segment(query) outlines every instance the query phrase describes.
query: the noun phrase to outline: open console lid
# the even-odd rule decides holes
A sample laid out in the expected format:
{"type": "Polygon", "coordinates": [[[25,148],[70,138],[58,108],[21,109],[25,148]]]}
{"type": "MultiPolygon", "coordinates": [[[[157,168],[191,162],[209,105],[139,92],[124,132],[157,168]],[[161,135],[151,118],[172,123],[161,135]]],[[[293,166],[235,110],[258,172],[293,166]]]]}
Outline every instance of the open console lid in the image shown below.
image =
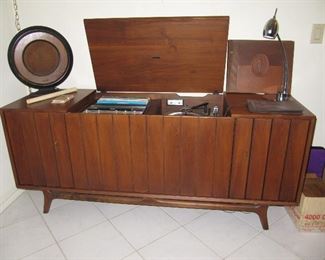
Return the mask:
{"type": "Polygon", "coordinates": [[[165,17],[163,18],[121,18],[99,19],[85,19],[84,21],[97,89],[101,91],[136,91],[159,92],[206,92],[211,93],[223,91],[225,63],[228,35],[229,17],[165,17]]]}

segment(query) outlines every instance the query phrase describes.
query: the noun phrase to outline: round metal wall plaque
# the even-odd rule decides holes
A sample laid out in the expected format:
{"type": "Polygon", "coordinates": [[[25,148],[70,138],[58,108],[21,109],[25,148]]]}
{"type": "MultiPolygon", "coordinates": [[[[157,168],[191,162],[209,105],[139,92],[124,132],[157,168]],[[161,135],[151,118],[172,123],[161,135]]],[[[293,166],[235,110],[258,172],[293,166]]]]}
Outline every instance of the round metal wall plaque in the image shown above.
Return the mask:
{"type": "Polygon", "coordinates": [[[23,83],[30,87],[40,89],[53,89],[67,78],[71,71],[73,63],[73,56],[71,48],[66,39],[58,32],[50,28],[42,26],[32,26],[18,32],[12,40],[8,49],[8,59],[10,67],[15,76],[23,83]]]}

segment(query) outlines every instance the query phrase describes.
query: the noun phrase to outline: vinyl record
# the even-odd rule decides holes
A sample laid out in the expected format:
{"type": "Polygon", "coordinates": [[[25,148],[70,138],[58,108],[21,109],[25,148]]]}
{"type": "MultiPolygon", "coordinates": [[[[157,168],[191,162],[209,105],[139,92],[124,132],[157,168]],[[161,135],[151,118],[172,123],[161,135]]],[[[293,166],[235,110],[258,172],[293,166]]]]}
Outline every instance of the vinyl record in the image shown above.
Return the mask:
{"type": "Polygon", "coordinates": [[[10,67],[15,76],[23,83],[30,87],[40,89],[53,89],[67,78],[71,71],[73,63],[73,56],[71,48],[66,39],[58,32],[50,28],[42,26],[33,26],[24,29],[17,33],[10,43],[8,50],[8,59],[10,67]]]}

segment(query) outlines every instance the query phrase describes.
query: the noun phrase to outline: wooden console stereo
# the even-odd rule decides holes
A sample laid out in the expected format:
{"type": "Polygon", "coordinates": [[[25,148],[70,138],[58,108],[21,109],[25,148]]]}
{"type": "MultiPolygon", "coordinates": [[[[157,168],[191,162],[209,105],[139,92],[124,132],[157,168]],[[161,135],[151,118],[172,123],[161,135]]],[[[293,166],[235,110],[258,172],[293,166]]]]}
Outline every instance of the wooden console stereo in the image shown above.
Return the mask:
{"type": "MultiPolygon", "coordinates": [[[[167,18],[141,18],[93,19],[85,20],[85,24],[97,90],[79,89],[73,99],[64,104],[52,104],[50,100],[28,105],[25,97],[1,108],[1,116],[17,188],[42,190],[44,194],[44,214],[49,211],[52,199],[58,198],[103,201],[134,204],[247,211],[255,212],[259,215],[263,228],[268,230],[267,209],[269,205],[297,205],[300,199],[315,125],[315,116],[291,96],[289,101],[301,109],[297,112],[259,113],[248,112],[247,100],[264,100],[272,102],[281,82],[281,51],[276,42],[252,41],[228,41],[228,17],[171,17],[167,18]],[[103,97],[149,97],[149,104],[143,114],[132,114],[121,111],[106,113],[99,111],[86,112],[87,108],[103,97]],[[228,51],[227,92],[223,91],[227,45],[228,51]],[[184,92],[203,92],[209,94],[202,96],[184,95],[184,92]],[[247,82],[251,82],[251,91],[247,82]]],[[[287,42],[289,56],[292,64],[293,42],[287,42]]]]}

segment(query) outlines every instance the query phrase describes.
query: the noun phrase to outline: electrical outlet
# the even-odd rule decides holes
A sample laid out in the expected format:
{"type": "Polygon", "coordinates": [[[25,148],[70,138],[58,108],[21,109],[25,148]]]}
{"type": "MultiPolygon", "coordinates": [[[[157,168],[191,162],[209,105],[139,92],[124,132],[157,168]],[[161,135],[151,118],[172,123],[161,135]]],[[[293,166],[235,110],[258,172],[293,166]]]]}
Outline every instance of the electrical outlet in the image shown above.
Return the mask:
{"type": "Polygon", "coordinates": [[[316,43],[321,44],[323,41],[323,36],[324,32],[325,24],[313,24],[311,38],[310,43],[316,43]]]}

